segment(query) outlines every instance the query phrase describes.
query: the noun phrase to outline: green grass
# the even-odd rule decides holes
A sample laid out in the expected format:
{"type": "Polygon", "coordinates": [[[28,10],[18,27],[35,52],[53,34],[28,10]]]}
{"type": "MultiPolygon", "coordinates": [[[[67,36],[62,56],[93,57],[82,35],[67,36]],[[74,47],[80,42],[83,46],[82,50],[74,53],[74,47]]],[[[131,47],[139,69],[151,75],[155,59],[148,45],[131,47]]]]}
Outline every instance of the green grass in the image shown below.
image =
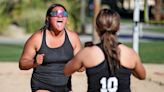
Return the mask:
{"type": "Polygon", "coordinates": [[[144,63],[164,63],[164,40],[163,42],[161,41],[155,41],[157,42],[142,43],[140,44],[140,48],[139,52],[142,60],[143,60],[144,63]]]}
{"type": "Polygon", "coordinates": [[[23,48],[23,46],[17,45],[8,45],[0,44],[0,61],[18,61],[22,52],[23,48]]]}
{"type": "MultiPolygon", "coordinates": [[[[159,63],[157,64],[163,63],[164,65],[164,41],[152,41],[150,42],[144,42],[140,43],[140,45],[139,54],[143,63],[159,63]]],[[[23,46],[19,45],[0,45],[0,61],[14,61],[18,62],[19,59],[23,49],[23,46]]],[[[131,47],[132,47],[132,43],[124,43],[126,44],[131,47]]]]}
{"type": "MultiPolygon", "coordinates": [[[[164,64],[164,41],[152,41],[150,42],[143,42],[139,44],[139,48],[140,46],[139,50],[139,54],[143,63],[159,63],[157,64],[162,63],[164,64]]],[[[126,44],[131,47],[132,47],[132,43],[124,43],[126,44]]]]}

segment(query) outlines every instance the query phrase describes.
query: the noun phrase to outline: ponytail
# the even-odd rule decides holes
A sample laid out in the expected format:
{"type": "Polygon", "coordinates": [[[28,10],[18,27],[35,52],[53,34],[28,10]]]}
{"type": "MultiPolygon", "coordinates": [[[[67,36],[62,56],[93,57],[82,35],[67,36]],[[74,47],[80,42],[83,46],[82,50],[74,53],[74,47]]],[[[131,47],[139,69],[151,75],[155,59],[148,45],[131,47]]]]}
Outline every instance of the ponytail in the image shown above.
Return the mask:
{"type": "Polygon", "coordinates": [[[116,34],[111,33],[108,31],[106,31],[102,36],[102,45],[104,46],[102,46],[105,53],[105,58],[106,56],[109,65],[109,69],[110,69],[112,73],[115,73],[117,69],[118,70],[120,67],[120,62],[119,55],[119,51],[117,47],[118,45],[116,34]]]}
{"type": "Polygon", "coordinates": [[[103,51],[104,49],[105,56],[108,62],[110,71],[113,73],[115,73],[120,67],[120,61],[119,57],[120,53],[119,52],[117,38],[117,34],[116,34],[119,29],[120,23],[120,17],[118,13],[113,10],[109,9],[102,9],[99,13],[96,19],[96,25],[97,31],[101,39],[102,43],[103,51]]]}

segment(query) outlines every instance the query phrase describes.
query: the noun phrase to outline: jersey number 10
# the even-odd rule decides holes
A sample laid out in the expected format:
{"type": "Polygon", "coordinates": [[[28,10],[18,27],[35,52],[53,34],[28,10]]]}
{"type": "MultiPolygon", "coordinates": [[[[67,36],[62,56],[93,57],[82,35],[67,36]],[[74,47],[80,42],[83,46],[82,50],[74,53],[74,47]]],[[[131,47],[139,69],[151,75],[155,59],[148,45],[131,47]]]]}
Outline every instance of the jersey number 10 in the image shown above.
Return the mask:
{"type": "Polygon", "coordinates": [[[101,85],[102,83],[102,89],[101,87],[100,92],[116,92],[118,89],[118,79],[115,77],[110,77],[107,79],[106,77],[102,77],[100,81],[101,85]]]}

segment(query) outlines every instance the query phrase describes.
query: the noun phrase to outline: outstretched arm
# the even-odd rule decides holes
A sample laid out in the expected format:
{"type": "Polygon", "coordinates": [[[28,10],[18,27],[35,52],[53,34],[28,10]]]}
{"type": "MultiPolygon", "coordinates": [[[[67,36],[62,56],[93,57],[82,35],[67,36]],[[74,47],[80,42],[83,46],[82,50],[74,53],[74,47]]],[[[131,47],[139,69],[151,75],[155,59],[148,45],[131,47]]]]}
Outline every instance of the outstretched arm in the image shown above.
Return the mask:
{"type": "MultiPolygon", "coordinates": [[[[80,39],[78,35],[77,34],[77,33],[70,31],[70,36],[69,36],[71,40],[72,45],[74,50],[74,55],[76,55],[81,49],[82,48],[81,45],[80,39]]],[[[82,68],[78,70],[78,72],[82,72],[86,69],[84,67],[80,67],[82,68]]]]}
{"type": "Polygon", "coordinates": [[[79,52],[74,58],[65,65],[64,70],[64,74],[67,76],[69,76],[80,69],[83,65],[81,60],[80,57],[81,52],[79,52]]]}

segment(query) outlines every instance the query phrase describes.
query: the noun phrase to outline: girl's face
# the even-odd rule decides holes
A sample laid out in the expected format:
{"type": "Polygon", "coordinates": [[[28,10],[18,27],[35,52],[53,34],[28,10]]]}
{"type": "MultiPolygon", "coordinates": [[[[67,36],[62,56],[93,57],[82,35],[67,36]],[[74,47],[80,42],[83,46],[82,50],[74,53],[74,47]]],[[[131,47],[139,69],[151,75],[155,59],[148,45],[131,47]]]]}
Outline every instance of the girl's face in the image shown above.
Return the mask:
{"type": "Polygon", "coordinates": [[[67,13],[62,7],[58,6],[53,9],[52,10],[50,13],[49,21],[50,25],[50,28],[60,31],[64,30],[67,20],[68,13],[67,15],[67,13]]]}

